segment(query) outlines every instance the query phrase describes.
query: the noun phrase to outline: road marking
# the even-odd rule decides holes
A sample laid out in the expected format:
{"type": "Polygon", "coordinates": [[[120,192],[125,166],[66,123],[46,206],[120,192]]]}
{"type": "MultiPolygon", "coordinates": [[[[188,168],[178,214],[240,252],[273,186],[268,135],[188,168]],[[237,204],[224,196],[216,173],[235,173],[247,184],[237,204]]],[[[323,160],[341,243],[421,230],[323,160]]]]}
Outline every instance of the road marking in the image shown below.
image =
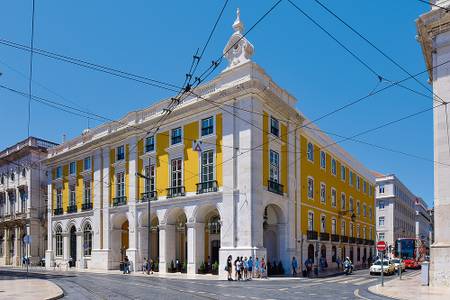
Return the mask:
{"type": "Polygon", "coordinates": [[[359,289],[357,289],[354,291],[354,295],[358,298],[366,300],[371,300],[368,298],[364,297],[360,295],[359,294],[359,289]]]}
{"type": "Polygon", "coordinates": [[[357,286],[361,285],[375,281],[376,281],[378,280],[373,278],[371,279],[366,279],[366,280],[355,283],[353,284],[355,285],[359,285],[357,286]]]}
{"type": "Polygon", "coordinates": [[[287,291],[289,289],[287,288],[282,288],[277,290],[281,291],[287,291]]]}

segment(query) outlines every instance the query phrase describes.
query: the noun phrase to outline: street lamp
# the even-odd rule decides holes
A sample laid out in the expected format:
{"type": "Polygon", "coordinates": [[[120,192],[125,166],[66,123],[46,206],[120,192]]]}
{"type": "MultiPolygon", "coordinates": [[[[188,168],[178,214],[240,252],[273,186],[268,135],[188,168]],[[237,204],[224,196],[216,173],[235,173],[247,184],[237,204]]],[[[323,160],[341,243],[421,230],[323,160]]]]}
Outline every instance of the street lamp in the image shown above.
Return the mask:
{"type": "MultiPolygon", "coordinates": [[[[150,196],[148,193],[147,197],[147,201],[148,219],[148,232],[147,230],[148,238],[148,261],[150,264],[151,254],[151,232],[150,234],[151,226],[151,205],[150,196]]],[[[146,180],[150,180],[150,177],[140,173],[136,172],[135,175],[146,180]]],[[[148,165],[149,169],[151,165],[151,158],[149,158],[148,165]]]]}

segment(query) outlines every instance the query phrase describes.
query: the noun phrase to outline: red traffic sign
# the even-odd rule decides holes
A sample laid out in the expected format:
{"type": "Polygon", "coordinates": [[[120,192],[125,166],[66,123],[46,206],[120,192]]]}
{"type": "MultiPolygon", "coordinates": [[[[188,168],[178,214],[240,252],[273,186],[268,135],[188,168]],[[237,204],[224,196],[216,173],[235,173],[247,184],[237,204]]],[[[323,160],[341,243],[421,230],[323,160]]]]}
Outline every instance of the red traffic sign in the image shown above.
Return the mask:
{"type": "Polygon", "coordinates": [[[377,242],[376,246],[378,251],[386,251],[387,247],[387,245],[385,241],[381,241],[377,242]]]}

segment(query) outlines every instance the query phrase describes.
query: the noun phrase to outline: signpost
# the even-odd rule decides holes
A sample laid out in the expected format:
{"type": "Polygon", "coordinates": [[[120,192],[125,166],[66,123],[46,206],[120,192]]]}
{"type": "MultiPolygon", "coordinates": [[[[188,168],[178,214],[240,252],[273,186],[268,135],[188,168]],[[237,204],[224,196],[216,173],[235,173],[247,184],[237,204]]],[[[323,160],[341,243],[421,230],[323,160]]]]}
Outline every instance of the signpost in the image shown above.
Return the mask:
{"type": "Polygon", "coordinates": [[[381,254],[381,285],[383,288],[384,284],[384,255],[387,248],[387,246],[386,242],[382,241],[378,241],[376,245],[377,249],[381,254]]]}
{"type": "Polygon", "coordinates": [[[28,251],[29,247],[28,245],[30,245],[32,241],[32,237],[29,235],[25,235],[23,238],[23,242],[27,245],[26,248],[25,247],[27,254],[25,257],[26,258],[25,261],[27,268],[27,277],[28,279],[29,263],[29,258],[28,251]]]}

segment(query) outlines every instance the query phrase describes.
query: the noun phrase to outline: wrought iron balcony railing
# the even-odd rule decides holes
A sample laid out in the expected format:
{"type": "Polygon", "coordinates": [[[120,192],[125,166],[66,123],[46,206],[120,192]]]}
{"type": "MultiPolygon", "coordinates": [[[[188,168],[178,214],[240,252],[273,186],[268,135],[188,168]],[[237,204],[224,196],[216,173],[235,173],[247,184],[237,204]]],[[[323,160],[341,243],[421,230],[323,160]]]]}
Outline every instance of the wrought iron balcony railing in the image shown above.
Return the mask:
{"type": "Polygon", "coordinates": [[[283,195],[283,191],[284,187],[283,185],[275,181],[273,181],[269,179],[268,182],[268,191],[281,195],[283,195]]]}
{"type": "Polygon", "coordinates": [[[81,208],[83,212],[84,211],[92,210],[93,206],[92,202],[87,202],[89,203],[83,203],[81,208]]]}
{"type": "Polygon", "coordinates": [[[113,205],[114,207],[121,206],[126,204],[127,200],[126,196],[119,196],[121,197],[117,197],[113,198],[113,205]]]}
{"type": "Polygon", "coordinates": [[[54,211],[54,215],[62,215],[63,213],[63,208],[61,207],[59,208],[55,208],[54,211]]]}
{"type": "Polygon", "coordinates": [[[217,192],[218,190],[218,185],[216,180],[211,180],[213,181],[208,181],[195,184],[197,185],[197,194],[200,194],[212,192],[217,192]]]}
{"type": "Polygon", "coordinates": [[[349,237],[349,243],[354,244],[356,241],[355,237],[349,237]]]}
{"type": "Polygon", "coordinates": [[[77,211],[77,206],[75,205],[70,205],[68,206],[67,207],[67,213],[76,213],[77,211]]]}
{"type": "Polygon", "coordinates": [[[317,240],[318,238],[318,232],[316,231],[312,231],[308,230],[307,233],[307,239],[310,240],[317,240]]]}
{"type": "Polygon", "coordinates": [[[331,241],[334,242],[339,242],[340,240],[340,236],[336,234],[331,234],[331,241]]]}
{"type": "Polygon", "coordinates": [[[173,187],[167,188],[167,198],[173,198],[178,197],[185,196],[185,187],[183,186],[179,186],[177,187],[173,187]]]}
{"type": "Polygon", "coordinates": [[[140,198],[141,202],[144,202],[157,200],[157,191],[151,191],[147,192],[141,193],[141,197],[140,198]]]}
{"type": "Polygon", "coordinates": [[[330,234],[326,232],[320,232],[320,240],[323,241],[329,241],[330,239],[330,234]]]}
{"type": "Polygon", "coordinates": [[[341,242],[346,243],[348,242],[349,238],[348,236],[342,235],[341,236],[341,242]]]}

